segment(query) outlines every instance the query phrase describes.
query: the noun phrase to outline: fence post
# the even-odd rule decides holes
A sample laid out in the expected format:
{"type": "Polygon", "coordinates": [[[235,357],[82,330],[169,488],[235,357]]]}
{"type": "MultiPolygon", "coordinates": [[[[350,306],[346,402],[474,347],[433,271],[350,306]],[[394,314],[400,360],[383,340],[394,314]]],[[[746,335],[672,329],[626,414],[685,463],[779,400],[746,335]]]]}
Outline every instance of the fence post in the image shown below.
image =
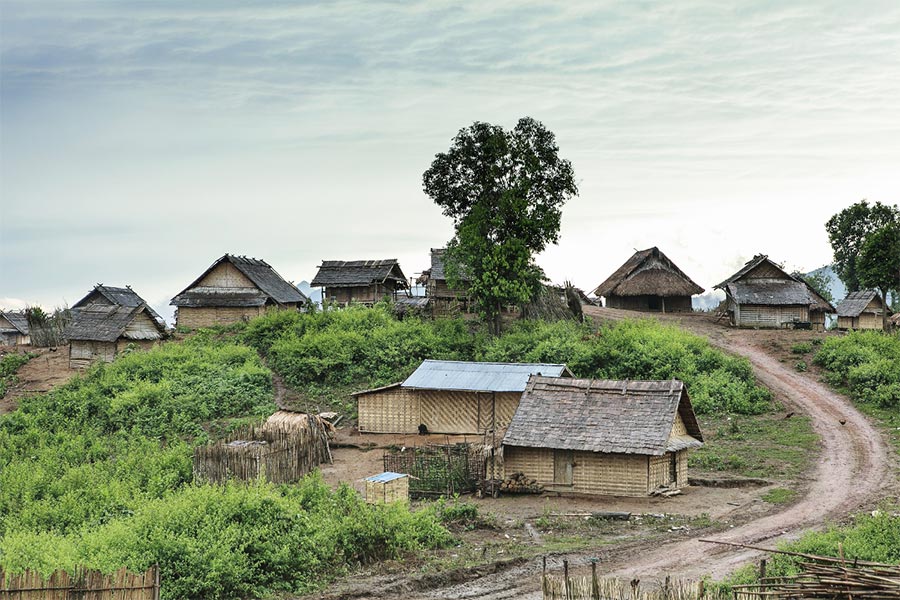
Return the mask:
{"type": "Polygon", "coordinates": [[[568,560],[564,558],[563,562],[564,570],[564,594],[565,600],[570,600],[569,578],[568,567],[568,560]]]}
{"type": "Polygon", "coordinates": [[[547,567],[547,559],[545,554],[542,558],[542,598],[546,598],[547,590],[547,577],[546,573],[547,567]]]}
{"type": "Polygon", "coordinates": [[[766,590],[765,577],[766,579],[766,571],[767,563],[766,559],[761,559],[759,567],[760,587],[760,592],[765,592],[766,590]]]}
{"type": "Polygon", "coordinates": [[[599,584],[597,576],[597,559],[592,557],[591,562],[591,569],[592,573],[591,586],[591,596],[592,600],[600,600],[599,589],[599,584]]]}
{"type": "Polygon", "coordinates": [[[160,596],[160,572],[159,565],[158,563],[154,565],[154,577],[153,596],[153,600],[159,600],[160,596]]]}
{"type": "Polygon", "coordinates": [[[664,582],[663,595],[664,600],[669,600],[671,595],[670,582],[670,575],[666,575],[664,582]]]}

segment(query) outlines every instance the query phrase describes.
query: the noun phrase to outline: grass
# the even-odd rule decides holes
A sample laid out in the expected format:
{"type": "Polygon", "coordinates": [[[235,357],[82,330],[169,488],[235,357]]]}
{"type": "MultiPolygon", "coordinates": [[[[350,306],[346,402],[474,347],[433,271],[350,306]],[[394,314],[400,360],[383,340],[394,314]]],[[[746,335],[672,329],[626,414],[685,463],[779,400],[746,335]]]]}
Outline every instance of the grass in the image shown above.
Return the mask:
{"type": "Polygon", "coordinates": [[[718,472],[738,476],[764,478],[788,481],[794,480],[806,470],[814,456],[818,438],[812,430],[809,417],[795,416],[786,419],[783,415],[772,413],[764,415],[744,416],[708,416],[701,418],[701,427],[704,433],[705,446],[692,452],[689,459],[690,468],[696,471],[718,472]]]}
{"type": "Polygon", "coordinates": [[[10,353],[0,358],[0,398],[4,397],[9,387],[18,383],[17,371],[32,358],[38,355],[31,353],[10,353]]]}
{"type": "Polygon", "coordinates": [[[786,504],[792,501],[796,496],[797,492],[794,490],[786,488],[774,488],[766,492],[761,498],[764,501],[773,504],[786,504]]]}

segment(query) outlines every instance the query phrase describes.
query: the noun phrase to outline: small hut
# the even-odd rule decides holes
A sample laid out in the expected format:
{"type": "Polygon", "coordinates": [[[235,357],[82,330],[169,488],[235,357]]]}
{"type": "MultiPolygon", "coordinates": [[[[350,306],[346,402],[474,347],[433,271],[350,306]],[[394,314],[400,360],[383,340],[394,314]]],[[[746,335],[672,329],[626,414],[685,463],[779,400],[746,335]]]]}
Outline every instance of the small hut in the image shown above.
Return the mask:
{"type": "Polygon", "coordinates": [[[87,295],[71,306],[72,311],[90,306],[120,306],[130,308],[135,308],[142,305],[146,306],[148,311],[159,323],[164,324],[164,319],[150,307],[148,303],[141,297],[128,284],[124,288],[103,285],[98,283],[94,287],[87,295]]]}
{"type": "Polygon", "coordinates": [[[366,478],[366,502],[372,504],[392,503],[398,501],[408,501],[409,497],[409,476],[405,474],[390,472],[383,472],[383,473],[366,478]]]}
{"type": "Polygon", "coordinates": [[[688,484],[687,451],[702,445],[703,438],[684,384],[679,381],[621,381],[549,378],[536,376],[530,379],[517,410],[503,439],[504,468],[506,473],[521,473],[549,490],[601,495],[644,496],[663,489],[678,489],[688,484]]]}
{"type": "MultiPolygon", "coordinates": [[[[469,306],[466,288],[453,288],[449,285],[445,270],[446,248],[432,248],[430,252],[431,260],[431,267],[423,272],[416,282],[425,286],[425,292],[430,301],[433,314],[437,316],[457,313],[461,311],[468,312],[469,306]]],[[[460,280],[464,284],[470,280],[463,271],[460,275],[460,280]]]]}
{"type": "Polygon", "coordinates": [[[69,368],[84,368],[97,361],[111,362],[117,354],[130,346],[146,349],[159,343],[165,337],[165,328],[153,315],[146,305],[136,307],[93,305],[89,305],[72,311],[72,319],[66,327],[64,335],[69,342],[69,368]]]}
{"type": "Polygon", "coordinates": [[[362,260],[345,261],[335,260],[323,261],[310,286],[323,288],[323,300],[342,305],[357,303],[371,305],[387,297],[396,298],[398,293],[409,289],[409,285],[396,259],[362,260]]]}
{"type": "Polygon", "coordinates": [[[811,303],[809,309],[809,320],[811,325],[811,329],[815,331],[825,331],[827,327],[827,319],[826,315],[834,315],[837,311],[835,307],[805,282],[803,282],[806,286],[811,299],[811,303]]]}
{"type": "Polygon", "coordinates": [[[22,312],[4,311],[0,311],[0,345],[26,345],[31,343],[29,325],[26,317],[22,312]]]}
{"type": "Polygon", "coordinates": [[[193,282],[172,299],[171,304],[176,306],[176,325],[189,328],[206,327],[231,324],[259,316],[274,308],[298,310],[308,304],[308,299],[294,285],[287,281],[263,260],[227,254],[217,260],[193,282]]]}
{"type": "Polygon", "coordinates": [[[726,293],[727,309],[732,325],[740,327],[777,328],[786,326],[810,323],[810,309],[817,304],[810,292],[810,288],[805,282],[797,280],[772,261],[765,255],[759,254],[749,261],[736,273],[714,287],[726,293]]]}
{"type": "Polygon", "coordinates": [[[838,320],[838,328],[843,330],[870,329],[879,330],[883,329],[885,310],[889,316],[892,312],[885,307],[881,297],[876,290],[862,290],[850,293],[840,303],[837,308],[838,320]]]}
{"type": "Polygon", "coordinates": [[[594,290],[594,296],[606,298],[606,307],[643,311],[676,312],[688,312],[692,310],[691,295],[701,294],[704,290],[692,280],[660,250],[656,246],[648,249],[635,252],[622,266],[594,290]]]}
{"type": "Polygon", "coordinates": [[[454,434],[478,434],[504,427],[511,421],[530,375],[540,374],[550,377],[572,377],[571,372],[562,364],[499,363],[425,360],[405,382],[353,394],[358,401],[359,431],[373,433],[413,433],[422,432],[454,434]]]}

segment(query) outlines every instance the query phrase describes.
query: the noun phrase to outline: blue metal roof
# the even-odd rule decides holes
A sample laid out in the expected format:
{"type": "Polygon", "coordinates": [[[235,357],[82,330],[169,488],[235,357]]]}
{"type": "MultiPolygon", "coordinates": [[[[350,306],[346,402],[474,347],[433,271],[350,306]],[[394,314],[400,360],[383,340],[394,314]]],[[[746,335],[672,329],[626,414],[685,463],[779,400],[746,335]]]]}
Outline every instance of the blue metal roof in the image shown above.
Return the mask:
{"type": "Polygon", "coordinates": [[[380,483],[384,483],[408,476],[407,474],[404,474],[392,472],[383,472],[383,473],[366,478],[366,481],[380,483]]]}
{"type": "Polygon", "coordinates": [[[424,389],[487,392],[524,392],[530,375],[541,375],[547,377],[572,376],[567,367],[563,364],[474,362],[425,360],[410,377],[403,382],[402,387],[424,389]]]}

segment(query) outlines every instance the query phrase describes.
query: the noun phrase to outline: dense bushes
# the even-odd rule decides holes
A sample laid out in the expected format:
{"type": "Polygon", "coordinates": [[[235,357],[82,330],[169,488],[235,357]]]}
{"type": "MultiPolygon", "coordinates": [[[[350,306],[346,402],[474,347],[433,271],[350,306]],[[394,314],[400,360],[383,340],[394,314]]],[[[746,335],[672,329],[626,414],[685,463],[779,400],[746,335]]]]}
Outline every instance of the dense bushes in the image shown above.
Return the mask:
{"type": "Polygon", "coordinates": [[[20,367],[29,361],[35,355],[30,353],[11,353],[0,357],[0,398],[4,397],[9,386],[14,384],[17,380],[16,373],[20,367]]]}
{"type": "Polygon", "coordinates": [[[846,387],[854,399],[874,404],[882,408],[900,407],[900,337],[887,335],[874,331],[855,331],[841,337],[832,337],[827,339],[815,356],[814,362],[826,370],[826,380],[833,385],[846,387]]]}
{"type": "Polygon", "coordinates": [[[397,321],[384,307],[352,309],[305,314],[280,312],[252,321],[242,336],[266,355],[270,365],[296,387],[336,383],[375,386],[398,381],[410,374],[424,358],[439,359],[566,363],[577,376],[622,379],[682,379],[687,385],[698,412],[729,412],[749,414],[763,413],[770,407],[770,393],[756,385],[748,361],[729,356],[711,347],[705,340],[677,328],[646,320],[606,325],[596,331],[568,320],[549,323],[538,321],[518,322],[501,337],[489,338],[477,331],[473,332],[460,320],[421,321],[413,319],[397,321]]]}

